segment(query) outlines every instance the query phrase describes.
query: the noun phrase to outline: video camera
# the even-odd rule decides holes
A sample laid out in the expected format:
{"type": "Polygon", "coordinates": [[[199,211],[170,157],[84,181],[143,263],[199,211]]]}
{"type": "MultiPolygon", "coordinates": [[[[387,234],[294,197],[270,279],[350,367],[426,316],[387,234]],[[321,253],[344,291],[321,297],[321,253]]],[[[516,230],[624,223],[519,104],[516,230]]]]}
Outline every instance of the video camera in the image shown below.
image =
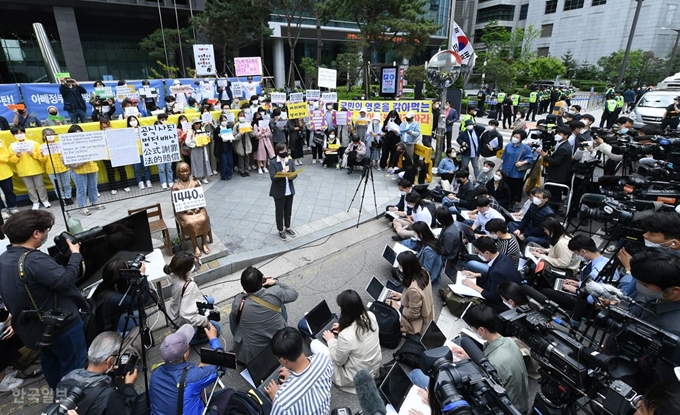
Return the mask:
{"type": "Polygon", "coordinates": [[[33,309],[22,310],[18,318],[19,325],[32,320],[40,320],[45,327],[41,340],[37,343],[37,347],[42,348],[52,346],[55,340],[54,338],[56,334],[59,334],[61,329],[65,327],[68,323],[72,321],[72,312],[58,308],[46,311],[42,310],[40,311],[33,309]]]}
{"type": "Polygon", "coordinates": [[[198,309],[198,314],[208,317],[209,320],[219,322],[220,320],[220,313],[217,309],[216,311],[214,305],[208,302],[195,302],[198,309]]]}
{"type": "Polygon", "coordinates": [[[66,241],[68,240],[73,244],[81,243],[81,244],[93,241],[100,236],[104,234],[103,228],[99,226],[79,233],[75,235],[65,231],[55,237],[54,240],[56,251],[54,257],[55,261],[61,265],[65,265],[70,257],[71,253],[69,246],[66,241]]]}
{"type": "Polygon", "coordinates": [[[41,413],[41,415],[66,415],[69,410],[76,410],[76,408],[84,396],[84,391],[76,386],[72,386],[74,387],[69,388],[67,392],[66,397],[60,398],[58,403],[54,403],[50,405],[44,410],[41,413]]]}
{"type": "Polygon", "coordinates": [[[434,383],[434,397],[441,407],[442,415],[465,414],[520,414],[507,397],[505,391],[500,382],[493,380],[491,375],[483,370],[471,360],[452,362],[452,352],[448,347],[444,346],[423,352],[421,359],[421,370],[430,376],[434,383]]]}

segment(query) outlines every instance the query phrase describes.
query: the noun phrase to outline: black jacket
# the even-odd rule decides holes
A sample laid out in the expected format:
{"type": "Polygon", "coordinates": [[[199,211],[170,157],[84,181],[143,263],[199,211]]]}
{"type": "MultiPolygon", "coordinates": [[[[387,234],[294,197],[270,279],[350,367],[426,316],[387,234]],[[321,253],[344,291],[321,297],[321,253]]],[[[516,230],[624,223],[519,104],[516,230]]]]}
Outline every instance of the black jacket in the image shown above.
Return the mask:
{"type": "Polygon", "coordinates": [[[4,117],[0,116],[0,131],[8,131],[10,130],[10,126],[8,120],[4,117]]]}
{"type": "MultiPolygon", "coordinates": [[[[272,182],[269,195],[276,199],[285,197],[286,185],[286,178],[276,178],[275,175],[278,172],[282,172],[283,168],[281,164],[278,160],[278,156],[276,156],[269,160],[269,173],[272,182]]],[[[289,185],[291,193],[291,196],[295,194],[294,183],[294,178],[289,178],[289,185]]],[[[295,165],[293,160],[289,158],[288,162],[289,172],[292,172],[296,170],[295,165]]]]}
{"type": "MultiPolygon", "coordinates": [[[[470,133],[465,129],[460,132],[458,137],[456,141],[461,145],[460,154],[464,156],[470,156],[471,154],[471,138],[470,133]]],[[[476,151],[474,155],[479,156],[480,154],[480,143],[482,134],[486,131],[483,126],[475,125],[473,130],[477,137],[476,151]]]]}
{"type": "Polygon", "coordinates": [[[572,148],[568,141],[566,141],[559,145],[556,150],[554,150],[552,154],[543,157],[544,162],[549,163],[545,168],[545,180],[549,182],[563,183],[567,183],[570,177],[572,157],[572,148]]]}
{"type": "Polygon", "coordinates": [[[521,276],[512,260],[500,252],[488,270],[487,276],[482,279],[478,284],[483,290],[481,294],[485,298],[484,304],[492,308],[499,313],[509,310],[507,306],[505,306],[497,289],[498,285],[503,282],[510,281],[521,285],[521,276]]]}
{"type": "Polygon", "coordinates": [[[489,195],[496,199],[497,202],[503,207],[507,209],[510,204],[511,195],[511,191],[507,183],[504,182],[496,189],[494,185],[495,184],[494,180],[490,180],[486,183],[486,187],[489,192],[489,195]]]}
{"type": "Polygon", "coordinates": [[[59,90],[62,96],[64,102],[64,106],[63,108],[66,112],[70,112],[78,110],[86,111],[86,105],[85,101],[81,95],[88,93],[83,87],[79,85],[74,85],[71,89],[65,84],[61,84],[59,90]]]}
{"type": "Polygon", "coordinates": [[[285,132],[285,127],[281,128],[280,128],[276,125],[276,121],[272,118],[269,123],[269,126],[272,133],[272,140],[274,144],[275,145],[279,143],[285,143],[287,142],[285,132]]]}
{"type": "Polygon", "coordinates": [[[459,254],[460,250],[461,240],[460,236],[460,232],[456,226],[453,224],[445,228],[443,228],[439,236],[439,243],[443,251],[442,258],[450,260],[456,260],[459,254]]]}
{"type": "Polygon", "coordinates": [[[483,157],[492,157],[496,156],[496,153],[503,148],[503,136],[496,130],[491,131],[485,131],[479,139],[479,155],[483,157]],[[497,140],[497,146],[490,150],[487,146],[495,137],[497,140]]]}
{"type": "Polygon", "coordinates": [[[43,324],[37,319],[19,322],[20,315],[23,310],[32,310],[34,307],[23,283],[19,278],[18,263],[21,256],[24,252],[30,251],[24,261],[26,277],[25,281],[38,307],[48,311],[54,309],[54,300],[56,295],[58,308],[71,312],[72,316],[68,325],[64,327],[62,331],[67,330],[80,319],[79,308],[89,312],[89,305],[83,298],[75,283],[80,275],[80,262],[83,257],[79,254],[72,254],[66,266],[61,266],[51,257],[43,252],[22,247],[10,246],[0,257],[0,294],[12,315],[12,327],[25,346],[34,349],[38,348],[36,344],[41,340],[44,329],[43,324]]]}
{"type": "Polygon", "coordinates": [[[533,236],[534,237],[548,237],[543,230],[542,222],[547,218],[556,216],[551,207],[546,202],[542,207],[532,204],[524,216],[518,228],[525,237],[533,236]]]}
{"type": "MultiPolygon", "coordinates": [[[[214,129],[213,134],[214,147],[213,149],[214,155],[218,160],[223,153],[231,153],[233,150],[233,141],[223,141],[220,135],[220,125],[214,129]]],[[[233,128],[233,124],[232,126],[228,128],[233,128]]]]}
{"type": "Polygon", "coordinates": [[[120,415],[131,414],[138,396],[134,386],[130,384],[124,385],[122,389],[117,390],[111,377],[106,374],[90,372],[85,369],[77,369],[64,376],[57,386],[57,390],[62,389],[66,390],[74,386],[76,386],[83,390],[84,395],[78,406],[79,406],[78,413],[84,415],[120,415]]]}
{"type": "Polygon", "coordinates": [[[474,192],[475,188],[472,182],[468,181],[467,185],[461,184],[456,195],[456,197],[461,200],[458,202],[458,206],[466,209],[473,210],[475,209],[475,196],[474,192]]]}

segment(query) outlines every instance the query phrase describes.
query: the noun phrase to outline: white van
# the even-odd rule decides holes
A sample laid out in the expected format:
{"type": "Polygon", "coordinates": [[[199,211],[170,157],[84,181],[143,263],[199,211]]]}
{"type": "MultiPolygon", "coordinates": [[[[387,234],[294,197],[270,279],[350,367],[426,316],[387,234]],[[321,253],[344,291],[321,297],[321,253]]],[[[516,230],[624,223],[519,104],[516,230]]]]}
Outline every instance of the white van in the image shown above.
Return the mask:
{"type": "MultiPolygon", "coordinates": [[[[667,107],[673,103],[675,97],[680,96],[680,90],[652,90],[643,95],[633,110],[628,116],[634,121],[634,128],[638,129],[645,125],[660,125],[667,107]]],[[[680,85],[680,77],[679,79],[679,87],[680,85]]]]}

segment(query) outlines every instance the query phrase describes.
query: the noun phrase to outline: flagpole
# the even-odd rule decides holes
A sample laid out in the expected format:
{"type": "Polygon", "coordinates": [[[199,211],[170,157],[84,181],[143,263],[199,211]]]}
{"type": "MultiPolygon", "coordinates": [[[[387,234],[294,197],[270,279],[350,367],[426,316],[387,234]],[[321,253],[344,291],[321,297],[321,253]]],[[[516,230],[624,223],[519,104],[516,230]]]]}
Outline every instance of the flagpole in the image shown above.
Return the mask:
{"type": "Polygon", "coordinates": [[[453,32],[454,34],[455,16],[455,12],[456,0],[451,0],[450,7],[449,25],[448,34],[448,50],[452,50],[453,46],[454,38],[453,32]]]}

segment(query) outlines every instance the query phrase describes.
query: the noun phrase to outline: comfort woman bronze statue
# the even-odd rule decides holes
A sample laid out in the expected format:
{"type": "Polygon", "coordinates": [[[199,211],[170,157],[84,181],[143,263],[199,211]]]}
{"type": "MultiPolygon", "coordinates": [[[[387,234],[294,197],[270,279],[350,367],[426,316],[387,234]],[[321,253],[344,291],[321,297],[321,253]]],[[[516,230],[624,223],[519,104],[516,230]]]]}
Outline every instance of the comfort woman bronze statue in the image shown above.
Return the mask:
{"type": "MultiPolygon", "coordinates": [[[[210,220],[206,208],[202,207],[181,212],[175,212],[175,217],[181,228],[182,233],[190,238],[194,248],[194,253],[197,257],[201,255],[201,251],[198,244],[198,237],[202,238],[202,249],[205,254],[209,254],[210,250],[207,245],[208,235],[210,232],[210,220]]],[[[190,189],[202,186],[199,181],[191,178],[191,169],[188,163],[182,162],[177,164],[176,169],[176,173],[179,180],[173,185],[171,190],[174,191],[190,189]]]]}

